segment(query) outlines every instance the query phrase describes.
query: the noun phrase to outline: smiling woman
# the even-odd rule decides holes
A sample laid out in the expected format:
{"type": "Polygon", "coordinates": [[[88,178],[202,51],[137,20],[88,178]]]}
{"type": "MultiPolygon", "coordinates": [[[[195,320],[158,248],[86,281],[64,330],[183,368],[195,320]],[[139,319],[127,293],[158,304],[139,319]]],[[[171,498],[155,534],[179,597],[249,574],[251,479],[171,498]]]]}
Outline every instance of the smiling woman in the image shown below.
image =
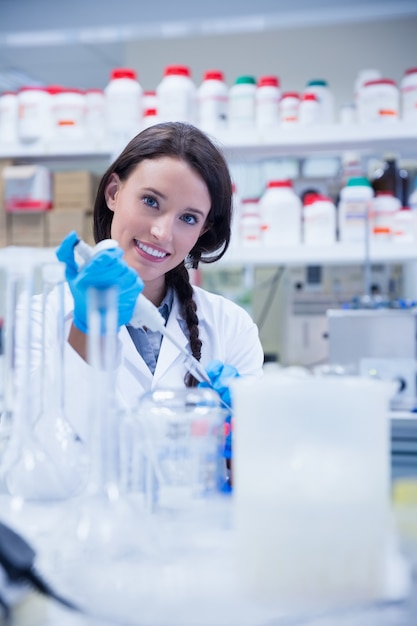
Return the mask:
{"type": "MultiPolygon", "coordinates": [[[[116,240],[111,249],[102,250],[79,269],[75,261],[74,248],[77,243],[77,233],[69,233],[57,250],[58,258],[65,263],[69,291],[65,310],[67,346],[66,361],[68,387],[78,391],[67,395],[68,414],[77,417],[76,429],[82,437],[88,437],[88,410],[80,411],[79,397],[89,397],[90,366],[87,357],[89,334],[87,297],[91,286],[98,289],[117,288],[118,351],[112,371],[117,401],[123,409],[135,406],[142,395],[156,388],[184,389],[199,384],[189,370],[189,359],[184,357],[184,349],[200,362],[213,386],[227,405],[231,402],[226,379],[234,376],[257,377],[262,376],[263,352],[256,325],[245,310],[232,301],[191,284],[188,268],[197,268],[200,262],[211,263],[221,258],[229,246],[232,211],[232,188],[230,175],[224,156],[203,132],[189,124],[170,122],[149,127],[134,137],[105,173],[99,186],[94,208],[94,235],[97,243],[107,239],[116,240]],[[144,327],[137,328],[131,322],[137,298],[141,291],[158,309],[165,322],[166,334],[144,327]]],[[[32,351],[37,354],[42,343],[42,329],[40,325],[32,334],[32,351]]],[[[47,345],[53,345],[54,339],[51,329],[47,345]]],[[[228,445],[227,456],[232,454],[228,445]]]]}

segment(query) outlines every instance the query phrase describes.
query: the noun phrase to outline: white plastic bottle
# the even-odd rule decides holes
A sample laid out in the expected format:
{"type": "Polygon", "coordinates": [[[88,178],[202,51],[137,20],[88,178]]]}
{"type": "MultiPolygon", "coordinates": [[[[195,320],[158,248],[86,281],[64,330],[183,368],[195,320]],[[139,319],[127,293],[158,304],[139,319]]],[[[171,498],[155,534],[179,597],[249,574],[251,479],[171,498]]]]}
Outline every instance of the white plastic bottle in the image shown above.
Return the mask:
{"type": "Polygon", "coordinates": [[[46,87],[28,86],[24,86],[18,92],[18,137],[21,142],[36,142],[50,139],[52,129],[51,114],[51,96],[46,87]]]}
{"type": "Polygon", "coordinates": [[[355,80],[354,87],[354,97],[355,117],[356,121],[361,121],[359,120],[364,119],[364,115],[362,109],[364,105],[363,100],[363,87],[366,82],[382,78],[381,72],[377,69],[372,68],[368,69],[367,68],[359,71],[355,80]]]}
{"type": "Polygon", "coordinates": [[[258,81],[256,90],[255,107],[255,120],[257,129],[262,132],[278,127],[280,122],[279,107],[281,92],[279,80],[277,76],[261,76],[258,81]]]}
{"type": "Polygon", "coordinates": [[[312,93],[304,93],[301,99],[299,109],[299,124],[309,125],[318,123],[320,118],[320,105],[316,94],[312,93]]]}
{"type": "Polygon", "coordinates": [[[142,129],[144,129],[156,124],[159,122],[158,113],[156,108],[148,108],[146,109],[145,109],[143,114],[142,129]]]}
{"type": "Polygon", "coordinates": [[[412,210],[407,206],[402,206],[395,214],[393,218],[392,231],[392,242],[395,243],[404,244],[415,243],[417,236],[417,212],[412,210]]]}
{"type": "Polygon", "coordinates": [[[323,123],[333,123],[335,118],[334,109],[334,99],[333,94],[326,80],[320,79],[309,80],[303,93],[311,93],[315,94],[319,102],[319,107],[318,122],[323,123]]]}
{"type": "Polygon", "coordinates": [[[156,90],[145,90],[142,95],[142,99],[143,113],[144,114],[147,109],[158,109],[158,100],[156,90]]]}
{"type": "Polygon", "coordinates": [[[189,67],[184,65],[170,65],[165,67],[163,78],[157,86],[156,91],[158,102],[158,114],[161,122],[176,121],[186,122],[195,124],[197,117],[197,89],[191,77],[191,72],[189,67]]]}
{"type": "Polygon", "coordinates": [[[274,248],[278,246],[295,246],[301,244],[302,201],[294,191],[292,181],[290,180],[272,180],[267,183],[267,186],[259,201],[259,210],[261,218],[262,243],[265,247],[274,248]]]}
{"type": "Polygon", "coordinates": [[[417,122],[417,66],[406,70],[403,76],[400,84],[401,104],[401,116],[404,122],[417,122]]]}
{"type": "Polygon", "coordinates": [[[259,207],[259,200],[256,198],[243,198],[241,201],[241,214],[239,222],[239,241],[243,248],[259,248],[261,244],[261,219],[259,207]]]}
{"type": "Polygon", "coordinates": [[[207,132],[220,133],[225,130],[227,123],[228,95],[228,88],[225,82],[223,72],[219,70],[208,70],[204,73],[202,82],[197,91],[198,125],[201,129],[207,132]]]}
{"type": "Polygon", "coordinates": [[[393,228],[394,216],[401,208],[401,202],[391,191],[377,191],[374,198],[371,221],[372,231],[375,239],[380,234],[386,233],[390,236],[393,228]]]}
{"type": "Polygon", "coordinates": [[[14,144],[18,143],[18,98],[16,92],[6,91],[0,95],[0,143],[3,144],[5,143],[14,144]]]}
{"type": "Polygon", "coordinates": [[[91,88],[86,90],[85,95],[85,117],[86,135],[99,146],[103,144],[107,136],[106,115],[106,102],[104,92],[102,89],[91,88]]]}
{"type": "Polygon", "coordinates": [[[363,242],[369,235],[374,193],[371,185],[368,179],[364,177],[355,177],[349,179],[344,187],[340,190],[340,199],[338,208],[339,214],[338,220],[339,228],[339,237],[341,242],[363,242]]]}
{"type": "Polygon", "coordinates": [[[52,140],[73,141],[79,141],[85,139],[86,134],[85,129],[85,113],[86,107],[85,96],[85,92],[79,89],[73,88],[68,88],[50,87],[48,92],[52,95],[51,102],[52,121],[53,131],[52,140]]]}
{"type": "Polygon", "coordinates": [[[142,98],[143,90],[137,79],[137,75],[134,69],[128,68],[114,68],[111,73],[110,80],[104,90],[106,102],[106,113],[107,127],[110,141],[116,149],[122,147],[140,131],[142,120],[142,98]]]}
{"type": "Polygon", "coordinates": [[[312,194],[305,195],[303,206],[303,244],[319,246],[336,244],[336,208],[334,203],[331,198],[321,194],[312,194]]]}
{"type": "Polygon", "coordinates": [[[228,119],[230,130],[250,129],[255,127],[256,93],[256,82],[254,76],[243,75],[236,78],[235,83],[230,87],[229,92],[228,119]]]}
{"type": "Polygon", "coordinates": [[[399,120],[400,94],[397,84],[394,80],[385,78],[380,78],[365,82],[361,92],[361,106],[358,110],[359,118],[359,123],[389,122],[399,120]]]}
{"type": "Polygon", "coordinates": [[[242,201],[239,193],[237,187],[236,183],[232,183],[232,213],[231,228],[231,232],[230,249],[237,249],[241,241],[241,225],[242,205],[242,201]]]}
{"type": "Polygon", "coordinates": [[[282,127],[290,128],[297,124],[299,120],[300,96],[297,92],[284,92],[281,97],[279,105],[280,123],[282,127]]]}

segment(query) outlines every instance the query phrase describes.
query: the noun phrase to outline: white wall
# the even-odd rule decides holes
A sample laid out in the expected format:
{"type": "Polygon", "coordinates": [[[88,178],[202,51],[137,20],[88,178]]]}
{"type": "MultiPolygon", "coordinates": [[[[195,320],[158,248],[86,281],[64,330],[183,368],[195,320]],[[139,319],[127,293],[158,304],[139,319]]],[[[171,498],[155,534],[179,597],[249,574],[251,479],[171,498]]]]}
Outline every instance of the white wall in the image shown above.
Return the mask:
{"type": "Polygon", "coordinates": [[[324,78],[328,80],[335,95],[337,106],[352,99],[353,84],[358,71],[364,68],[378,68],[386,76],[400,82],[404,69],[417,66],[417,16],[408,19],[342,24],[316,27],[292,28],[254,33],[175,39],[142,40],[128,43],[126,49],[126,63],[138,70],[139,80],[145,89],[154,89],[161,78],[165,65],[172,63],[186,63],[191,67],[194,80],[197,84],[201,81],[203,72],[209,68],[223,69],[229,86],[239,74],[250,74],[257,76],[271,73],[280,76],[282,87],[286,90],[302,90],[307,80],[314,78],[324,78]]]}

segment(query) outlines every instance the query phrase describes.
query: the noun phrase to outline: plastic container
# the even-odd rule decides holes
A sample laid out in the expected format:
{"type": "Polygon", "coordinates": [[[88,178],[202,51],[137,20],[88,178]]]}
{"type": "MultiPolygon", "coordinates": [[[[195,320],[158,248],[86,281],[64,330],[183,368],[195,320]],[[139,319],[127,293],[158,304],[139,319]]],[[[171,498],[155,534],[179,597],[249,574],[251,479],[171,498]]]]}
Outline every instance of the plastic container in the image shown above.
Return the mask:
{"type": "Polygon", "coordinates": [[[393,227],[393,222],[395,214],[401,209],[401,202],[391,191],[378,191],[374,197],[371,218],[371,224],[373,229],[374,235],[379,233],[382,234],[382,230],[375,232],[375,228],[384,229],[391,235],[391,231],[393,227]]]}
{"type": "Polygon", "coordinates": [[[158,100],[156,92],[156,90],[148,90],[144,91],[142,96],[143,114],[145,114],[146,109],[158,109],[158,100]]]}
{"type": "Polygon", "coordinates": [[[280,124],[279,106],[281,95],[279,80],[276,76],[262,76],[258,81],[256,90],[255,107],[255,117],[256,127],[260,130],[275,128],[280,124]]]}
{"type": "Polygon", "coordinates": [[[224,130],[227,124],[228,99],[229,95],[228,88],[225,82],[223,72],[219,70],[207,70],[204,74],[202,82],[197,91],[198,125],[202,130],[215,133],[224,130]]]}
{"type": "Polygon", "coordinates": [[[403,121],[410,122],[417,122],[417,66],[406,70],[403,76],[400,84],[401,114],[403,121]]]}
{"type": "Polygon", "coordinates": [[[320,106],[319,101],[317,97],[314,93],[304,93],[301,98],[299,109],[299,123],[307,125],[319,123],[320,113],[320,106]]]}
{"type": "Polygon", "coordinates": [[[42,141],[50,138],[52,129],[51,116],[51,96],[46,87],[28,86],[21,88],[18,93],[18,137],[21,142],[31,142],[42,141]]]}
{"type": "Polygon", "coordinates": [[[106,102],[106,115],[107,127],[110,140],[116,147],[122,146],[135,136],[140,130],[142,122],[142,98],[143,90],[137,79],[137,75],[134,69],[128,68],[114,68],[111,73],[109,82],[104,90],[106,102]]]}
{"type": "Polygon", "coordinates": [[[363,99],[363,87],[366,82],[382,78],[382,74],[379,70],[370,68],[372,69],[363,69],[359,71],[354,84],[354,95],[355,117],[356,121],[360,121],[363,117],[362,107],[364,106],[363,99]]]}
{"type": "Polygon", "coordinates": [[[399,117],[400,93],[397,85],[395,81],[387,78],[381,78],[368,81],[364,83],[361,94],[361,105],[358,110],[359,120],[360,123],[386,122],[398,121],[399,117]]]}
{"type": "Polygon", "coordinates": [[[251,128],[255,128],[256,94],[256,79],[252,76],[244,75],[238,77],[235,82],[229,90],[228,122],[231,129],[251,128]]]}
{"type": "Polygon", "coordinates": [[[241,242],[241,225],[242,205],[242,201],[236,185],[236,183],[232,183],[232,213],[231,230],[231,234],[230,247],[234,249],[238,248],[241,242]]]}
{"type": "Polygon", "coordinates": [[[304,93],[311,93],[315,94],[319,102],[319,106],[318,123],[334,123],[334,98],[332,93],[326,80],[320,79],[308,81],[304,93]]]}
{"type": "Polygon", "coordinates": [[[307,194],[304,199],[303,210],[303,242],[307,245],[331,245],[336,243],[336,208],[331,198],[320,194],[307,194]]]}
{"type": "Polygon", "coordinates": [[[174,121],[186,122],[195,124],[197,117],[197,89],[191,78],[191,72],[189,67],[184,65],[170,65],[165,68],[163,77],[158,85],[156,90],[158,102],[158,114],[161,122],[174,121]]]}
{"type": "Polygon", "coordinates": [[[14,144],[18,142],[18,99],[17,92],[7,91],[0,94],[0,143],[12,143],[14,144]]]}
{"type": "Polygon", "coordinates": [[[393,243],[398,243],[403,244],[416,242],[417,230],[417,213],[408,206],[403,206],[397,211],[393,217],[392,228],[392,239],[393,243]]]}
{"type": "Polygon", "coordinates": [[[241,216],[239,221],[240,227],[240,234],[239,238],[241,245],[245,248],[259,247],[261,244],[261,219],[259,209],[259,203],[258,199],[248,198],[244,198],[241,202],[241,216]]]}
{"type": "Polygon", "coordinates": [[[370,223],[374,193],[370,183],[368,179],[364,177],[356,177],[348,180],[346,186],[341,189],[338,209],[339,213],[339,237],[342,242],[363,242],[368,235],[370,228],[370,223]]]}
{"type": "Polygon", "coordinates": [[[262,243],[265,247],[274,248],[278,246],[291,246],[300,245],[301,239],[302,202],[293,189],[293,185],[291,180],[272,180],[267,183],[267,187],[260,199],[259,204],[259,210],[261,218],[262,243]]]}
{"type": "MultiPolygon", "coordinates": [[[[383,597],[386,584],[384,573],[390,516],[389,420],[384,418],[389,410],[390,385],[385,382],[358,377],[328,376],[296,376],[284,370],[271,369],[260,379],[253,381],[236,378],[231,383],[239,444],[236,448],[233,469],[237,486],[233,498],[236,541],[236,572],[243,592],[262,606],[275,606],[290,614],[312,614],[372,603],[383,597]]],[[[337,624],[337,618],[330,618],[328,624],[337,624]]]]}
{"type": "Polygon", "coordinates": [[[50,87],[48,90],[51,96],[51,107],[52,125],[53,129],[51,138],[67,141],[81,140],[85,138],[85,113],[86,109],[85,92],[79,89],[68,88],[50,87]]]}
{"type": "Polygon", "coordinates": [[[107,137],[106,111],[106,98],[103,90],[99,89],[88,89],[85,93],[85,126],[87,136],[100,143],[107,137]]]}
{"type": "Polygon", "coordinates": [[[159,122],[159,120],[158,113],[156,108],[147,108],[149,109],[145,109],[143,116],[142,127],[144,129],[149,127],[159,122]]]}
{"type": "Polygon", "coordinates": [[[297,92],[284,92],[281,97],[280,104],[279,103],[280,122],[283,127],[292,127],[296,123],[298,123],[299,118],[300,96],[297,92]]]}

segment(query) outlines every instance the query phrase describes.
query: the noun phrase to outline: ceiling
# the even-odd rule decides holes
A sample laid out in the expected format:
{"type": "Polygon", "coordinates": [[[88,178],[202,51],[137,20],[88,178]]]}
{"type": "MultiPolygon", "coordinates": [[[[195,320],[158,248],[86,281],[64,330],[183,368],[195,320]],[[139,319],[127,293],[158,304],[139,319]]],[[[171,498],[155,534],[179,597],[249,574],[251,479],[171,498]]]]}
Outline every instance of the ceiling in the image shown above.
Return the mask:
{"type": "Polygon", "coordinates": [[[180,38],[191,36],[220,35],[315,26],[345,22],[385,20],[417,15],[417,0],[313,0],[256,0],[212,0],[208,2],[160,0],[147,1],[135,0],[70,0],[0,0],[0,91],[18,88],[23,85],[56,83],[84,88],[106,86],[111,68],[126,64],[126,48],[132,41],[180,38]]]}

